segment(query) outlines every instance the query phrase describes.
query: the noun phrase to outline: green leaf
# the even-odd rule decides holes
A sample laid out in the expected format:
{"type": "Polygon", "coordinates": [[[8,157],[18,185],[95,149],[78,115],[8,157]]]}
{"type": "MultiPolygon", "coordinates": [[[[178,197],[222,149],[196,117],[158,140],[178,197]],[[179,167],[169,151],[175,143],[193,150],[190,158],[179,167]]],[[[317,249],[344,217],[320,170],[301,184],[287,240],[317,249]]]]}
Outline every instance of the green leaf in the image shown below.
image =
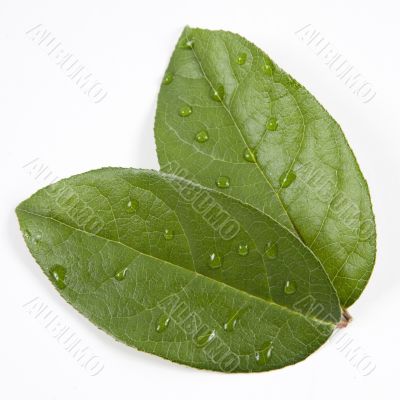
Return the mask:
{"type": "Polygon", "coordinates": [[[205,186],[216,189],[253,206],[269,215],[294,232],[319,258],[338,293],[342,306],[349,306],[359,297],[369,278],[375,261],[376,243],[375,224],[367,185],[339,125],[306,89],[281,69],[263,52],[245,39],[233,33],[186,28],[178,42],[167,69],[168,83],[164,81],[159,94],[155,127],[158,158],[163,171],[184,176],[205,186]],[[228,185],[220,185],[221,176],[228,185]]]}
{"type": "Polygon", "coordinates": [[[279,368],[302,360],[325,342],[340,319],[340,307],[336,293],[320,263],[301,241],[285,228],[254,208],[215,191],[203,188],[180,178],[154,172],[117,168],[106,168],[75,176],[44,188],[19,205],[16,211],[26,243],[35,259],[65,300],[99,327],[119,340],[139,349],[193,367],[232,372],[262,371],[279,368]]]}

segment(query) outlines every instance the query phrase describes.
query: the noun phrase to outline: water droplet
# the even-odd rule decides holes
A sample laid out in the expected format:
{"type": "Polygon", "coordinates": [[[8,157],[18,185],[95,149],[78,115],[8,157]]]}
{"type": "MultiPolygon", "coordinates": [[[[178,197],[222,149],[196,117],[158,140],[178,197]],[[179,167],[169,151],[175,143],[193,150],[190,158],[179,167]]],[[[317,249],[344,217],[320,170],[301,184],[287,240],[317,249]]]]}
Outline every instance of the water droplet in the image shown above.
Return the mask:
{"type": "Polygon", "coordinates": [[[127,204],[127,206],[128,212],[132,212],[130,213],[136,212],[139,206],[139,202],[135,199],[130,199],[127,204]]]}
{"type": "Polygon", "coordinates": [[[216,181],[216,184],[218,188],[220,188],[225,189],[230,187],[230,181],[229,177],[224,176],[220,176],[216,181]]]}
{"type": "Polygon", "coordinates": [[[223,85],[221,84],[217,84],[215,88],[215,89],[212,90],[211,94],[211,98],[215,101],[222,102],[225,96],[225,90],[223,85]]]}
{"type": "Polygon", "coordinates": [[[268,122],[267,125],[267,129],[270,131],[276,131],[278,127],[278,123],[276,118],[275,117],[271,117],[268,122]]]}
{"type": "Polygon", "coordinates": [[[161,316],[157,322],[156,327],[156,331],[159,333],[165,331],[169,324],[170,320],[170,318],[169,317],[165,315],[161,315],[161,316]]]}
{"type": "Polygon", "coordinates": [[[172,73],[168,72],[169,73],[166,73],[164,77],[163,82],[164,85],[168,85],[172,82],[174,77],[172,73]]]}
{"type": "Polygon", "coordinates": [[[209,257],[209,267],[213,269],[217,269],[221,267],[222,265],[222,257],[215,253],[212,253],[209,257]]]}
{"type": "Polygon", "coordinates": [[[182,106],[179,110],[179,115],[182,117],[186,117],[191,115],[192,113],[192,108],[190,106],[186,105],[184,106],[182,106]]]}
{"type": "Polygon", "coordinates": [[[125,279],[126,278],[127,268],[125,268],[115,273],[114,278],[119,281],[121,281],[125,279]]]}
{"type": "Polygon", "coordinates": [[[278,247],[276,243],[273,243],[269,242],[266,247],[265,254],[269,259],[274,259],[277,257],[278,253],[278,247]]]}
{"type": "Polygon", "coordinates": [[[236,62],[238,63],[236,64],[242,65],[246,62],[247,58],[247,54],[245,53],[240,53],[237,57],[236,62]]]}
{"type": "Polygon", "coordinates": [[[172,240],[174,236],[174,234],[173,230],[172,230],[168,228],[167,227],[164,231],[164,238],[167,240],[172,240]]]}
{"type": "Polygon", "coordinates": [[[33,244],[37,244],[41,241],[42,237],[41,233],[37,233],[37,234],[31,237],[31,239],[33,244]]]}
{"type": "Polygon", "coordinates": [[[187,39],[182,43],[181,47],[185,49],[193,49],[194,45],[194,39],[187,39]]]}
{"type": "Polygon", "coordinates": [[[263,366],[267,363],[271,356],[273,347],[271,342],[267,340],[262,347],[262,350],[256,352],[255,354],[255,358],[257,365],[262,366],[263,366]]]}
{"type": "Polygon", "coordinates": [[[31,238],[31,234],[29,230],[25,230],[24,232],[23,230],[23,235],[26,240],[29,240],[31,238]]]}
{"type": "Polygon", "coordinates": [[[255,151],[249,148],[246,148],[243,154],[243,158],[248,162],[254,163],[255,161],[256,163],[256,156],[255,151]]]}
{"type": "Polygon", "coordinates": [[[195,337],[195,342],[197,346],[202,347],[203,347],[215,339],[216,335],[216,334],[215,330],[211,330],[207,329],[206,331],[199,334],[195,337]]]}
{"type": "Polygon", "coordinates": [[[64,289],[66,286],[65,280],[66,274],[66,270],[63,266],[59,265],[54,265],[49,271],[52,282],[60,289],[64,289]]]}
{"type": "Polygon", "coordinates": [[[290,280],[286,281],[284,288],[284,293],[288,295],[294,294],[296,292],[297,288],[297,286],[295,282],[293,281],[288,281],[290,280]]]}
{"type": "Polygon", "coordinates": [[[202,143],[203,143],[209,140],[208,132],[203,130],[203,131],[198,132],[195,137],[197,142],[202,143]]]}
{"type": "Polygon", "coordinates": [[[242,244],[244,243],[240,244],[239,243],[238,250],[238,254],[242,256],[244,256],[248,255],[249,251],[248,244],[242,244]]]}
{"type": "Polygon", "coordinates": [[[280,181],[279,181],[282,188],[286,188],[290,186],[296,178],[296,174],[291,169],[289,172],[282,174],[281,178],[280,176],[280,181]]]}
{"type": "Polygon", "coordinates": [[[243,310],[237,310],[228,320],[224,325],[223,327],[225,331],[229,332],[233,331],[237,324],[237,322],[239,318],[242,311],[243,310]]]}
{"type": "Polygon", "coordinates": [[[266,62],[263,67],[263,72],[268,76],[272,76],[273,71],[272,66],[268,63],[266,62]]]}

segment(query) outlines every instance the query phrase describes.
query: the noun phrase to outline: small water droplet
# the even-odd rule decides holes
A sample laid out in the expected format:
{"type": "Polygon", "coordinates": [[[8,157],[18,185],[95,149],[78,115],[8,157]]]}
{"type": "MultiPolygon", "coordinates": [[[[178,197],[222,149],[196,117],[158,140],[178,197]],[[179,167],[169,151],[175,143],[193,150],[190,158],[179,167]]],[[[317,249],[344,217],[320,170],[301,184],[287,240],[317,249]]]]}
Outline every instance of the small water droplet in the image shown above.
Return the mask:
{"type": "Polygon", "coordinates": [[[164,77],[163,82],[164,85],[168,85],[172,82],[174,77],[172,73],[168,72],[167,72],[164,77]]]}
{"type": "Polygon", "coordinates": [[[66,286],[65,280],[66,274],[66,270],[63,266],[59,265],[54,265],[49,271],[52,282],[60,289],[64,289],[66,286]]]}
{"type": "Polygon", "coordinates": [[[172,240],[174,236],[174,234],[173,230],[172,230],[168,228],[167,227],[164,231],[164,238],[167,240],[172,240]]]}
{"type": "Polygon", "coordinates": [[[136,212],[139,206],[139,202],[135,199],[130,199],[127,204],[127,208],[130,213],[136,212]]]}
{"type": "Polygon", "coordinates": [[[238,253],[239,255],[244,256],[248,255],[249,251],[248,244],[242,243],[243,244],[239,244],[238,249],[238,253]]]}
{"type": "Polygon", "coordinates": [[[220,188],[225,189],[230,187],[230,181],[229,177],[224,176],[220,176],[216,181],[216,184],[218,188],[220,188]]]}
{"type": "Polygon", "coordinates": [[[282,176],[280,178],[280,185],[282,188],[286,188],[290,186],[295,180],[296,179],[296,175],[294,171],[290,170],[289,172],[282,174],[282,176]]]}
{"type": "Polygon", "coordinates": [[[237,64],[241,65],[245,64],[245,63],[247,59],[247,54],[245,53],[241,53],[236,57],[238,58],[236,60],[237,64]]]}
{"type": "Polygon", "coordinates": [[[268,63],[266,61],[263,67],[263,72],[268,76],[272,76],[273,71],[272,66],[268,63]]]}
{"type": "Polygon", "coordinates": [[[211,98],[215,101],[222,102],[225,96],[225,90],[223,85],[221,84],[217,84],[215,88],[211,92],[211,98]]]}
{"type": "Polygon", "coordinates": [[[255,358],[257,365],[262,366],[263,366],[267,363],[271,356],[273,347],[271,341],[266,341],[263,346],[261,350],[256,352],[255,354],[255,358]]]}
{"type": "Polygon", "coordinates": [[[237,310],[228,320],[224,325],[223,327],[225,331],[229,332],[233,331],[237,324],[237,322],[242,312],[242,310],[237,310]]]}
{"type": "Polygon", "coordinates": [[[209,140],[208,132],[204,130],[203,130],[199,132],[198,132],[195,137],[197,142],[202,143],[203,143],[209,140]]]}
{"type": "Polygon", "coordinates": [[[270,131],[276,131],[278,127],[278,122],[276,118],[274,117],[270,117],[267,124],[267,129],[270,131]]]}
{"type": "Polygon", "coordinates": [[[213,269],[217,269],[221,267],[222,265],[222,257],[215,253],[211,253],[209,257],[209,267],[213,269]]]}
{"type": "Polygon", "coordinates": [[[294,294],[296,292],[297,288],[297,286],[295,282],[293,281],[288,281],[290,280],[286,281],[284,288],[284,293],[288,295],[294,294]]]}
{"type": "Polygon", "coordinates": [[[171,319],[167,316],[163,314],[159,319],[157,322],[156,327],[156,331],[159,333],[165,331],[169,324],[170,320],[171,319]]]}
{"type": "Polygon", "coordinates": [[[278,247],[276,243],[273,243],[269,242],[266,247],[265,254],[269,259],[274,259],[277,257],[278,253],[278,247]]]}
{"type": "Polygon", "coordinates": [[[256,155],[255,151],[249,148],[246,148],[243,154],[243,158],[248,162],[254,163],[255,161],[256,163],[256,155]]]}
{"type": "Polygon", "coordinates": [[[215,339],[216,335],[216,334],[215,330],[211,330],[207,329],[207,330],[203,332],[198,334],[195,338],[195,342],[197,346],[202,347],[203,347],[215,339]]]}
{"type": "Polygon", "coordinates": [[[179,109],[179,115],[182,117],[186,117],[191,115],[192,113],[192,108],[186,104],[179,109]]]}
{"type": "Polygon", "coordinates": [[[188,39],[184,40],[184,41],[181,46],[182,48],[187,49],[193,49],[194,45],[194,39],[190,39],[192,38],[188,39]]]}
{"type": "Polygon", "coordinates": [[[23,230],[23,235],[26,240],[29,240],[31,238],[31,234],[29,230],[25,230],[24,232],[23,230]]]}
{"type": "Polygon", "coordinates": [[[121,281],[125,279],[126,278],[127,268],[125,268],[121,270],[116,272],[114,276],[115,279],[119,281],[121,281]]]}
{"type": "Polygon", "coordinates": [[[36,245],[37,244],[41,241],[42,237],[41,233],[39,233],[35,234],[35,235],[31,237],[32,243],[36,245]]]}

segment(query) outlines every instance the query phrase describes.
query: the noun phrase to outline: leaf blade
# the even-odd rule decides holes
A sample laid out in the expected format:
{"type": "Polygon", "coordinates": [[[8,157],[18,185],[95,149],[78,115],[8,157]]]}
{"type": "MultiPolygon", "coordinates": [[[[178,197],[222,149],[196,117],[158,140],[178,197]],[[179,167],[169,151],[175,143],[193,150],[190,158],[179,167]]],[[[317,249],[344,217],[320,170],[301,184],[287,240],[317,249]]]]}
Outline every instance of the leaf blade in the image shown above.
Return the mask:
{"type": "Polygon", "coordinates": [[[375,260],[376,244],[375,224],[367,185],[351,150],[339,126],[309,92],[283,71],[262,51],[242,37],[228,32],[186,28],[178,42],[167,71],[175,76],[171,85],[161,87],[158,100],[155,130],[158,157],[162,171],[181,174],[207,187],[215,188],[216,175],[230,176],[231,186],[225,190],[231,196],[249,204],[266,213],[297,234],[322,262],[336,289],[343,306],[349,306],[358,298],[370,277],[375,260]],[[183,120],[175,110],[181,103],[192,107],[192,114],[183,120]],[[207,131],[208,140],[200,144],[193,139],[198,131],[207,131]],[[250,163],[242,154],[249,151],[256,154],[256,160],[250,163]],[[223,96],[217,103],[212,95],[218,92],[218,87],[223,87],[223,96]],[[189,40],[193,41],[191,48],[182,48],[182,44],[189,40]],[[181,169],[173,168],[177,163],[181,169]]]}
{"type": "Polygon", "coordinates": [[[104,169],[76,176],[60,182],[40,191],[17,207],[17,214],[29,248],[46,275],[50,277],[63,297],[98,326],[125,343],[172,360],[197,367],[219,370],[229,369],[236,360],[232,371],[258,371],[277,368],[305,358],[328,338],[341,314],[335,292],[319,263],[291,233],[252,208],[212,191],[208,191],[179,179],[150,172],[118,169],[104,169]],[[305,282],[298,280],[297,302],[310,294],[325,307],[323,315],[315,314],[302,305],[296,307],[282,295],[276,295],[274,286],[282,286],[285,271],[268,269],[269,286],[257,265],[263,262],[256,247],[260,231],[267,229],[285,239],[288,251],[282,248],[279,257],[282,265],[300,256],[297,262],[300,276],[308,272],[305,282]],[[221,234],[194,209],[192,201],[187,200],[189,194],[198,196],[208,193],[217,204],[227,205],[228,213],[240,221],[241,232],[234,238],[219,243],[221,234]],[[178,304],[189,307],[195,319],[214,333],[208,354],[182,326],[176,315],[161,307],[174,294],[179,294],[178,304]],[[255,259],[245,262],[252,269],[242,276],[240,255],[228,255],[225,249],[236,249],[236,241],[246,240],[255,259]],[[203,253],[209,252],[210,248],[223,254],[225,264],[217,271],[205,266],[203,253]],[[246,312],[238,318],[238,329],[227,333],[222,326],[238,311],[242,309],[246,312]],[[57,285],[52,274],[54,266],[65,266],[65,287],[57,285]],[[262,348],[267,338],[275,347],[270,360],[267,349],[262,348]],[[174,238],[165,237],[165,220],[173,228],[174,238]],[[225,349],[227,367],[217,356],[220,348],[225,349]],[[253,277],[252,286],[240,281],[244,277],[253,277]],[[137,199],[135,214],[127,205],[137,199]],[[93,216],[101,217],[102,223],[93,224],[93,216]],[[269,360],[264,365],[260,365],[260,358],[269,360]],[[258,360],[253,349],[258,347],[258,360]],[[123,270],[122,279],[116,277],[123,270]],[[258,228],[251,220],[259,222],[258,228]],[[146,229],[146,236],[139,230],[146,229]],[[293,341],[292,334],[299,338],[293,341]]]}

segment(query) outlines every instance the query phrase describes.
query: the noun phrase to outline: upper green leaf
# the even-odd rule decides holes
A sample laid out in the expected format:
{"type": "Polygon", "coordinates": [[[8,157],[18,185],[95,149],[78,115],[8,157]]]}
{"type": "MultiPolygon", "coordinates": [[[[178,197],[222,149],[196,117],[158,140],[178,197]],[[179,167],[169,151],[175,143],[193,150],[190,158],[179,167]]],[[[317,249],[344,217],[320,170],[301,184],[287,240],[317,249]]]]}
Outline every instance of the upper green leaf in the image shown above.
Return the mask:
{"type": "Polygon", "coordinates": [[[194,367],[225,371],[260,371],[278,368],[304,359],[327,339],[340,318],[339,300],[321,264],[300,240],[274,220],[252,207],[212,190],[202,188],[179,178],[148,171],[108,168],[82,174],[59,182],[39,191],[17,207],[17,214],[27,245],[44,272],[66,300],[98,326],[120,340],[139,349],[194,367]]]}
{"type": "Polygon", "coordinates": [[[155,127],[158,156],[162,171],[182,175],[205,186],[218,189],[266,213],[294,232],[319,258],[337,291],[342,305],[349,306],[359,297],[371,274],[375,259],[375,226],[367,184],[338,124],[305,88],[277,66],[264,52],[240,36],[227,32],[186,28],[179,40],[168,67],[159,95],[155,127]]]}

